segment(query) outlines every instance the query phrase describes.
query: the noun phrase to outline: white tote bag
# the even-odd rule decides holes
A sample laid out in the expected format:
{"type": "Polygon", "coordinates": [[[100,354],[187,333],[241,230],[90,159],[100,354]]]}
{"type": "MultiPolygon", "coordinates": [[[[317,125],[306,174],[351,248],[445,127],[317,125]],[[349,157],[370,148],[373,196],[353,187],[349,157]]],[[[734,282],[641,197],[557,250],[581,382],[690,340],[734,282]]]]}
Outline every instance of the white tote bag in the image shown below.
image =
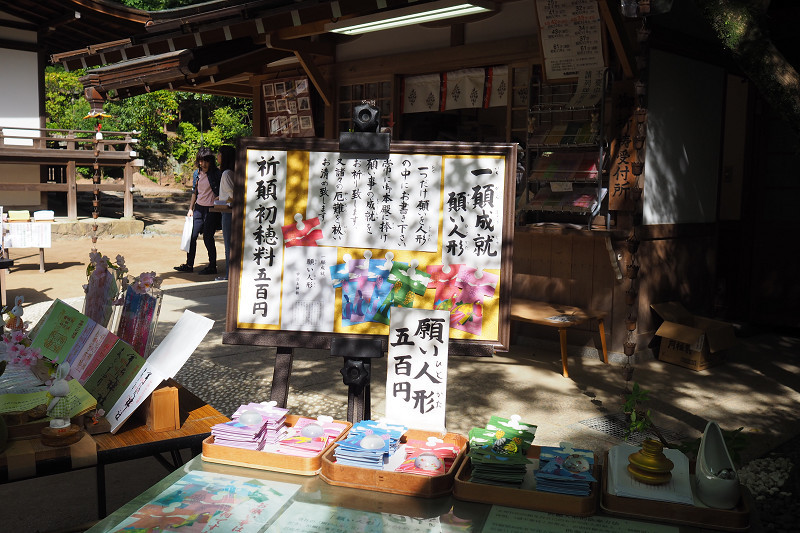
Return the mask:
{"type": "Polygon", "coordinates": [[[193,226],[193,216],[186,216],[185,219],[181,240],[181,244],[180,249],[186,252],[188,252],[190,248],[191,238],[193,226]]]}

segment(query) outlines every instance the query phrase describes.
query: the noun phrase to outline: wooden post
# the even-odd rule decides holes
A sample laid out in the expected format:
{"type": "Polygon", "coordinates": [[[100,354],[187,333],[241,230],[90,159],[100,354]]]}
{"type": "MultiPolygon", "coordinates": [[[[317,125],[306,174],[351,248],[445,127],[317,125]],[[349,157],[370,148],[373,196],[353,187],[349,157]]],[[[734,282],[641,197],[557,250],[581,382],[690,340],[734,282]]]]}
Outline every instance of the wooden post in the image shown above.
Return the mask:
{"type": "Polygon", "coordinates": [[[76,164],[74,160],[67,162],[66,168],[67,176],[67,215],[69,220],[77,220],[77,195],[76,172],[76,164]]]}
{"type": "Polygon", "coordinates": [[[124,171],[124,199],[123,218],[133,218],[133,194],[132,190],[133,182],[133,163],[130,161],[125,164],[124,171]]]}

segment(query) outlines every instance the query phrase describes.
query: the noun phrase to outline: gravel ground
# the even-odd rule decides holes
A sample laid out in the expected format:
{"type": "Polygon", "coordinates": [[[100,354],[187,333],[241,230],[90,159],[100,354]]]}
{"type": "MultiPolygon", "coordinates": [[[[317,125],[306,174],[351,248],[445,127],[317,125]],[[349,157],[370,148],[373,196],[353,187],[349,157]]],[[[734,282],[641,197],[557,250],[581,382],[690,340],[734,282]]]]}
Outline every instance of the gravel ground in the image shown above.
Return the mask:
{"type": "Polygon", "coordinates": [[[800,532],[800,467],[800,438],[797,437],[782,445],[766,456],[753,460],[739,470],[740,481],[749,488],[755,501],[755,509],[764,531],[771,532],[800,532]]]}

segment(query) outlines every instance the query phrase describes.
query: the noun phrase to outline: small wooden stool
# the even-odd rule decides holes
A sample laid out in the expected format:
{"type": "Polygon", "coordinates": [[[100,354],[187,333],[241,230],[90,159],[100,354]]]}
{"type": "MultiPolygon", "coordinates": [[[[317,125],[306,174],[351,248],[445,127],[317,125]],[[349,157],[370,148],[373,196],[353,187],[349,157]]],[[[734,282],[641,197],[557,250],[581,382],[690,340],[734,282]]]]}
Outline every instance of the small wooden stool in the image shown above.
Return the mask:
{"type": "Polygon", "coordinates": [[[512,298],[510,316],[511,320],[516,320],[545,326],[558,328],[559,332],[563,376],[568,378],[567,349],[566,332],[568,328],[594,319],[598,321],[604,363],[608,364],[608,357],[604,326],[605,312],[586,309],[519,298],[512,298]]]}

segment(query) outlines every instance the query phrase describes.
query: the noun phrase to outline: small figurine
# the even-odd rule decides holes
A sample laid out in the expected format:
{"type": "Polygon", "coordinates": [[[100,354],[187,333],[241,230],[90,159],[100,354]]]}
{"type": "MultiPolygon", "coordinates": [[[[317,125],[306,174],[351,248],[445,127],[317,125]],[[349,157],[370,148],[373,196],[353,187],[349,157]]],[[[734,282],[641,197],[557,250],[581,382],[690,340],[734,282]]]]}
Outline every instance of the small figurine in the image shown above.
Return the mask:
{"type": "Polygon", "coordinates": [[[69,385],[66,379],[70,370],[70,365],[64,362],[57,367],[54,380],[49,390],[49,394],[52,398],[47,407],[47,413],[51,418],[50,425],[41,429],[41,443],[47,446],[67,446],[79,441],[85,434],[81,427],[76,424],[72,424],[70,416],[73,408],[73,402],[69,395],[69,385]]]}
{"type": "Polygon", "coordinates": [[[69,373],[70,367],[69,363],[64,362],[59,365],[56,370],[55,378],[49,390],[49,395],[53,397],[48,405],[47,414],[53,418],[50,422],[50,427],[56,429],[65,428],[70,426],[69,402],[64,399],[69,393],[69,386],[66,378],[69,373]]]}
{"type": "Polygon", "coordinates": [[[23,311],[22,305],[24,301],[24,297],[20,295],[15,298],[15,305],[9,310],[7,312],[5,307],[4,310],[8,316],[5,322],[5,327],[12,331],[17,330],[24,330],[24,323],[22,319],[23,311]]]}

